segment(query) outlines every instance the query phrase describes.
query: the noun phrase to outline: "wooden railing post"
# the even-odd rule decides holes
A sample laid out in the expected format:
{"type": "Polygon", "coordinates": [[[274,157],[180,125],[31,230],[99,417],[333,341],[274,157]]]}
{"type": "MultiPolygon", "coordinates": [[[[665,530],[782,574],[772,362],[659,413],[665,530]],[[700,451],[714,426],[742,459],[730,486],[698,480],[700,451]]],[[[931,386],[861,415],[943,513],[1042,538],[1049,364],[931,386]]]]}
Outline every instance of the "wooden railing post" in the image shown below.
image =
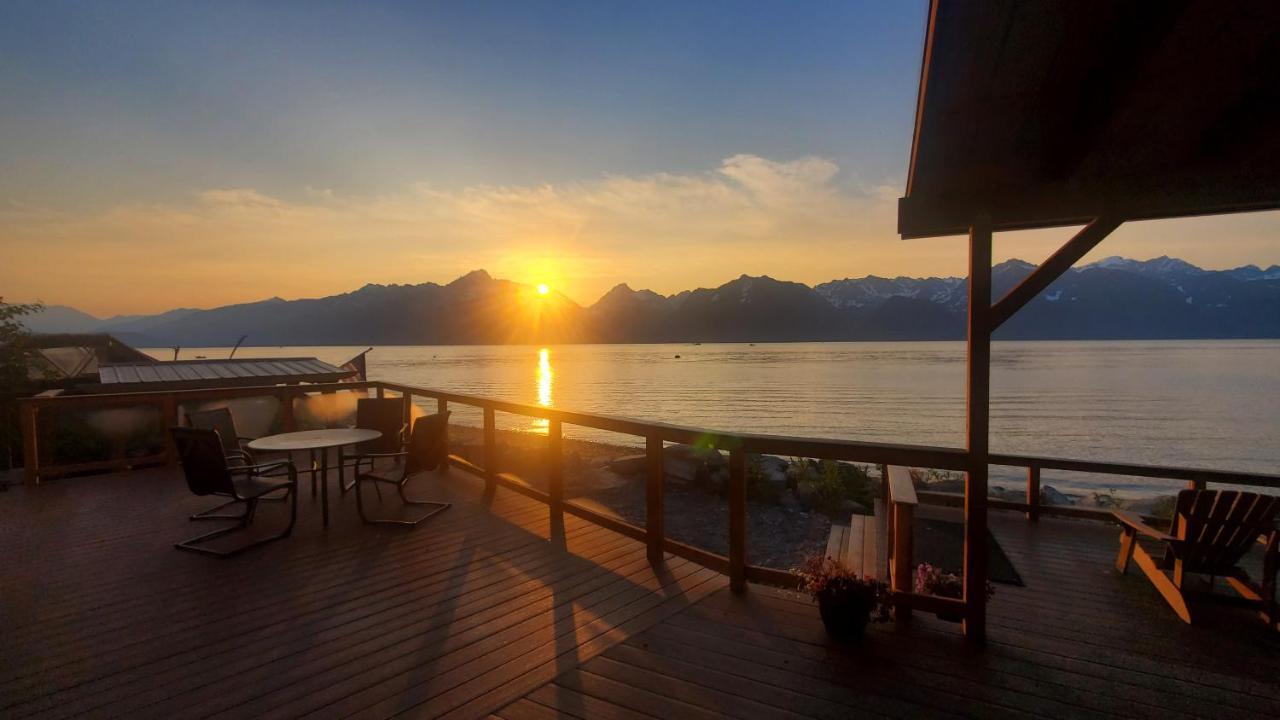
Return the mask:
{"type": "Polygon", "coordinates": [[[553,523],[562,518],[564,497],[562,451],[562,425],[560,420],[548,420],[547,469],[549,505],[553,523]]]}
{"type": "MultiPolygon", "coordinates": [[[[448,402],[443,398],[437,398],[437,413],[442,415],[448,411],[448,402]]],[[[446,426],[444,441],[445,445],[444,451],[446,468],[449,463],[448,457],[450,452],[448,444],[448,436],[447,423],[446,426]]]]}
{"type": "Polygon", "coordinates": [[[377,399],[385,399],[385,389],[380,383],[376,388],[375,394],[377,399]]]}
{"type": "Polygon", "coordinates": [[[23,445],[24,481],[26,485],[35,485],[39,483],[39,476],[38,409],[36,402],[28,401],[21,404],[20,421],[23,445]]]}
{"type": "MultiPolygon", "coordinates": [[[[913,582],[913,522],[914,506],[906,503],[891,503],[893,533],[891,566],[890,571],[891,589],[895,592],[909,593],[914,591],[913,582]]],[[[904,605],[895,608],[895,619],[904,621],[910,618],[912,609],[908,606],[904,605]]]]}
{"type": "Polygon", "coordinates": [[[413,394],[407,391],[402,391],[403,421],[404,425],[408,428],[408,432],[412,433],[413,411],[413,394]]]}
{"type": "Polygon", "coordinates": [[[746,553],[746,453],[742,446],[730,450],[729,465],[729,565],[730,587],[733,592],[740,593],[746,590],[745,570],[747,562],[746,553]]]}
{"type": "Polygon", "coordinates": [[[1033,465],[1027,467],[1026,501],[1029,508],[1026,514],[1026,519],[1032,522],[1037,522],[1040,514],[1041,494],[1041,471],[1039,466],[1033,465]]]}
{"type": "Polygon", "coordinates": [[[282,432],[291,432],[295,430],[296,426],[293,407],[294,392],[290,386],[283,386],[278,396],[280,404],[281,420],[281,428],[282,432]]]}
{"type": "MultiPolygon", "coordinates": [[[[913,526],[914,509],[918,499],[910,470],[901,466],[886,467],[887,540],[888,544],[889,584],[895,598],[901,593],[914,593],[913,526]]],[[[900,599],[894,606],[895,619],[906,622],[911,617],[911,607],[900,599]]]]}
{"type": "Polygon", "coordinates": [[[491,485],[497,472],[498,456],[496,437],[496,423],[494,410],[490,407],[483,407],[483,416],[484,470],[487,482],[491,485]]]}
{"type": "Polygon", "coordinates": [[[648,559],[651,564],[660,564],[664,558],[665,515],[664,504],[664,483],[665,475],[662,438],[655,434],[651,434],[646,437],[646,533],[648,559]]]}

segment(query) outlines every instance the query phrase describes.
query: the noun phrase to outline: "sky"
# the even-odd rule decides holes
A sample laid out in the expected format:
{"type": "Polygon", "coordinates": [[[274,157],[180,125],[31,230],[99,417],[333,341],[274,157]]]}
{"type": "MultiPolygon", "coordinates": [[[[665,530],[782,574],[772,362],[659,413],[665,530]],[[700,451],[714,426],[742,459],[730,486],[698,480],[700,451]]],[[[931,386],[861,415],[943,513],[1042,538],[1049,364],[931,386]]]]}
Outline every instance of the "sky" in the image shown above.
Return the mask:
{"type": "MultiPolygon", "coordinates": [[[[966,256],[962,238],[901,241],[895,233],[896,201],[905,186],[926,2],[539,2],[72,2],[7,0],[0,8],[0,291],[6,300],[67,304],[100,316],[340,293],[371,283],[447,282],[473,269],[527,283],[545,283],[586,305],[620,282],[665,293],[720,284],[745,273],[810,283],[868,275],[964,275],[966,256]]],[[[1175,255],[1210,269],[1280,262],[1280,214],[1261,214],[1125,225],[1088,257],[1175,255]]],[[[1059,230],[997,235],[995,257],[1040,261],[1072,232],[1059,230]]]]}

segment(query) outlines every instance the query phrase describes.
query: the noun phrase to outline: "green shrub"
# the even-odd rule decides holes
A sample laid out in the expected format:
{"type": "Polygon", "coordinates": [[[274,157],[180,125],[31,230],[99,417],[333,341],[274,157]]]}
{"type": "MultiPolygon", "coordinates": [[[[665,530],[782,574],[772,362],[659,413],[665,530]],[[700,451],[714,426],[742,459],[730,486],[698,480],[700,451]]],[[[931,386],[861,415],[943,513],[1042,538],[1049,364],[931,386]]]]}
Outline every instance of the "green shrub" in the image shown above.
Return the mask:
{"type": "Polygon", "coordinates": [[[747,457],[746,472],[747,498],[761,502],[772,504],[777,504],[781,501],[782,493],[781,489],[769,481],[764,471],[764,467],[758,456],[752,455],[747,457]]]}
{"type": "Polygon", "coordinates": [[[879,494],[880,483],[872,479],[862,467],[831,460],[820,460],[815,468],[805,459],[792,458],[789,469],[795,479],[799,493],[808,495],[812,506],[822,512],[832,514],[840,511],[845,502],[851,500],[869,508],[873,506],[874,500],[879,494]]]}

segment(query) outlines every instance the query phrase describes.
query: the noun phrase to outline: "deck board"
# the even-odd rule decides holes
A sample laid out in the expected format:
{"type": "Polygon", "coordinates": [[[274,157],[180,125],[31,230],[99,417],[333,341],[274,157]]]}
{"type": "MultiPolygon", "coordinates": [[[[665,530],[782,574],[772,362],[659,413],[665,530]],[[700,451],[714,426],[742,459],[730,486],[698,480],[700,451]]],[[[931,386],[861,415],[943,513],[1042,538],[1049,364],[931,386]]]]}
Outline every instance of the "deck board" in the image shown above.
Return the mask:
{"type": "MultiPolygon", "coordinates": [[[[349,497],[333,492],[333,527],[320,529],[318,501],[304,491],[295,536],[226,562],[177,552],[170,545],[202,529],[184,516],[211,504],[189,495],[173,470],[157,470],[64,480],[0,494],[0,552],[6,553],[0,600],[0,716],[54,718],[423,717],[532,719],[571,717],[631,720],[639,718],[1066,717],[1187,718],[1213,716],[1280,716],[1279,637],[1241,608],[1204,612],[1203,624],[1189,628],[1177,620],[1141,576],[1115,574],[1116,529],[1096,522],[1048,518],[1032,525],[1015,513],[992,513],[991,529],[1026,582],[1025,587],[999,585],[989,609],[989,643],[980,650],[964,645],[957,626],[918,612],[909,626],[875,625],[861,644],[841,646],[828,640],[810,600],[791,592],[752,585],[745,595],[729,593],[724,576],[673,556],[655,571],[642,544],[569,515],[553,525],[546,506],[505,489],[487,497],[479,480],[459,471],[429,476],[417,493],[450,499],[455,507],[415,530],[360,525],[349,497]]],[[[270,532],[283,508],[263,509],[260,532],[270,532]]]]}

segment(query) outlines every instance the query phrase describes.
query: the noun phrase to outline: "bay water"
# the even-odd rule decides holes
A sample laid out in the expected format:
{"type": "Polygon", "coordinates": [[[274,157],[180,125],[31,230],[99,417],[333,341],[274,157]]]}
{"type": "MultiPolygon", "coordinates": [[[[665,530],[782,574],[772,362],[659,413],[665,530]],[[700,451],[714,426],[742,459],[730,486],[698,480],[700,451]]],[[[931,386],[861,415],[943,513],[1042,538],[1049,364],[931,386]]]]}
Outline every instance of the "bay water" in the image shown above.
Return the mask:
{"type": "MultiPolygon", "coordinates": [[[[666,422],[715,430],[963,447],[965,426],[965,344],[961,342],[888,342],[880,343],[811,343],[378,347],[368,354],[369,378],[545,406],[666,422]]],[[[992,351],[991,449],[997,452],[1280,474],[1280,340],[1235,341],[1111,341],[995,342],[992,351]]],[[[1113,490],[1122,497],[1167,494],[1181,487],[1174,481],[1045,471],[1044,482],[1071,494],[1113,490]]],[[[314,356],[339,365],[364,347],[243,347],[236,357],[314,356]]],[[[640,438],[566,426],[567,437],[622,444],[643,444],[640,438]]],[[[536,432],[546,424],[536,420],[500,414],[499,427],[536,432]]],[[[1022,470],[992,468],[992,483],[1016,487],[1022,482],[1022,470]]],[[[227,357],[227,348],[189,348],[180,357],[227,357]]],[[[481,413],[456,407],[455,421],[478,425],[481,413]]],[[[171,359],[172,350],[154,349],[155,357],[171,359]]]]}

